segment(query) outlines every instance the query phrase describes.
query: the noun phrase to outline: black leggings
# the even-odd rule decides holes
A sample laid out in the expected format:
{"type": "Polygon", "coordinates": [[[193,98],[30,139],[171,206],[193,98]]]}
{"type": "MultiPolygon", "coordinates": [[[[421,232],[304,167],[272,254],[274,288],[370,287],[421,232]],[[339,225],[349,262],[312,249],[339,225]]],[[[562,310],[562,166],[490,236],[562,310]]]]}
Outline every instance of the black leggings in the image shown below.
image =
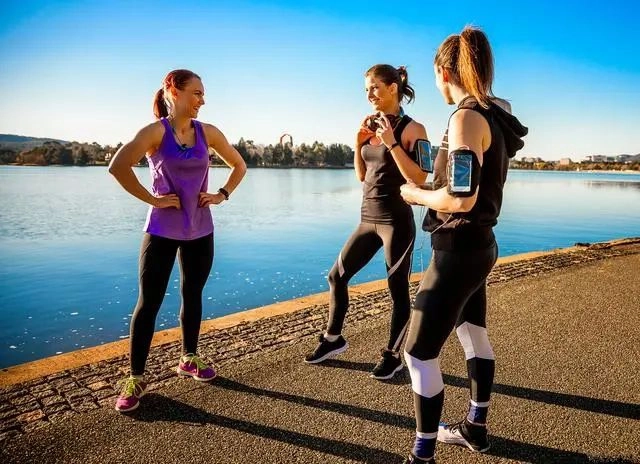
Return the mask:
{"type": "Polygon", "coordinates": [[[193,240],[181,241],[145,234],[142,241],[139,264],[139,298],[131,320],[130,333],[130,362],[132,375],[143,375],[155,327],[155,322],[165,294],[178,250],[181,275],[181,293],[182,299],[180,318],[182,333],[183,353],[196,353],[202,315],[202,292],[208,278],[213,262],[213,234],[193,240]]]}
{"type": "Polygon", "coordinates": [[[405,359],[411,376],[418,432],[433,436],[437,432],[444,399],[444,386],[438,359],[442,347],[455,325],[458,337],[464,348],[470,382],[471,400],[477,404],[488,405],[495,368],[494,354],[487,335],[486,324],[486,280],[499,255],[495,242],[490,248],[470,251],[453,251],[433,250],[432,260],[422,279],[416,298],[405,349],[405,359]]]}
{"type": "Polygon", "coordinates": [[[409,278],[415,234],[415,225],[411,216],[393,225],[367,223],[361,223],[344,246],[328,277],[330,288],[330,312],[327,332],[331,335],[341,334],[349,303],[348,290],[348,281],[368,263],[380,248],[384,247],[388,284],[393,304],[389,341],[386,348],[393,351],[398,351],[406,334],[410,313],[409,278]]]}

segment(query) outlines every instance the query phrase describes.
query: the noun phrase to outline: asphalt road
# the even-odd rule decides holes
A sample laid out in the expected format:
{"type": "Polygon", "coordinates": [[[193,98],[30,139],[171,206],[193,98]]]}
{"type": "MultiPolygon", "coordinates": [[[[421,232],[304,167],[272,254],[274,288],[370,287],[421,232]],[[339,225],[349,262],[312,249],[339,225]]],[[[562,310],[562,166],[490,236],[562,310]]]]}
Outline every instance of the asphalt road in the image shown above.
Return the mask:
{"type": "MultiPolygon", "coordinates": [[[[0,451],[0,462],[67,463],[358,463],[399,464],[411,448],[414,434],[413,404],[407,370],[392,382],[378,382],[367,377],[386,338],[388,321],[353,324],[345,332],[351,348],[340,357],[321,366],[308,366],[301,361],[313,342],[282,349],[248,361],[226,366],[212,384],[200,384],[187,378],[146,395],[138,411],[125,416],[107,407],[76,415],[63,422],[6,441],[0,451]]],[[[640,463],[640,253],[572,267],[538,276],[521,278],[489,287],[489,332],[497,358],[496,381],[489,418],[492,448],[482,456],[465,449],[439,444],[437,448],[438,463],[640,463]]],[[[446,385],[444,421],[460,420],[466,412],[468,395],[463,351],[453,334],[440,357],[446,385]]]]}

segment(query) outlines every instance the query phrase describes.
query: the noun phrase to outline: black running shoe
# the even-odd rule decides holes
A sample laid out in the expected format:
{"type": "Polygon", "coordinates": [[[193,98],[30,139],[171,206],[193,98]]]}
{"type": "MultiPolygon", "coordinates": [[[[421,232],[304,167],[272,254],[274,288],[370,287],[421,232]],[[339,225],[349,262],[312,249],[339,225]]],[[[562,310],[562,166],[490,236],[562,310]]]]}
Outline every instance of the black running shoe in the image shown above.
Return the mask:
{"type": "Polygon", "coordinates": [[[315,364],[320,363],[332,357],[342,353],[348,348],[348,343],[341,334],[336,341],[331,342],[326,339],[322,333],[319,337],[319,344],[314,351],[305,357],[305,363],[315,364]]]}
{"type": "Polygon", "coordinates": [[[393,352],[386,350],[382,350],[381,355],[381,359],[371,372],[369,377],[379,380],[384,380],[391,379],[395,374],[403,369],[403,364],[399,354],[396,357],[393,352]]]}
{"type": "Polygon", "coordinates": [[[442,423],[439,426],[437,440],[444,443],[461,445],[466,447],[475,452],[486,452],[490,447],[486,427],[472,424],[465,420],[451,425],[447,425],[442,423]]]}
{"type": "Polygon", "coordinates": [[[431,458],[427,460],[421,459],[410,453],[410,456],[402,463],[405,464],[436,464],[435,458],[431,458]]]}

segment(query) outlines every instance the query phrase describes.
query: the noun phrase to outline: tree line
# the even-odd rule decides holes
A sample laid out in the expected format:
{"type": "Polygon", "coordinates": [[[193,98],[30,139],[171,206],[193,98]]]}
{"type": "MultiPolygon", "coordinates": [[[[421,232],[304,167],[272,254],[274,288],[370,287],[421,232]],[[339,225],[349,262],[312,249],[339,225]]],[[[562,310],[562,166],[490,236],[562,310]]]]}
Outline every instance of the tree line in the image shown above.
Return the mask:
{"type": "MultiPolygon", "coordinates": [[[[289,143],[264,145],[256,144],[251,140],[246,140],[242,138],[236,143],[232,144],[249,166],[274,167],[342,167],[353,162],[353,149],[347,145],[341,144],[325,144],[317,141],[312,144],[303,143],[297,146],[293,146],[289,143]]],[[[62,143],[55,141],[47,141],[38,146],[24,149],[18,149],[14,147],[0,147],[0,164],[34,165],[41,166],[55,165],[74,166],[107,165],[110,159],[122,145],[121,143],[115,146],[74,142],[62,143]]],[[[211,164],[218,165],[224,163],[216,156],[214,151],[210,149],[210,156],[211,164]]],[[[144,157],[140,164],[146,164],[144,157]]]]}
{"type": "Polygon", "coordinates": [[[613,162],[601,163],[588,161],[576,162],[572,162],[568,164],[561,164],[557,162],[546,161],[528,162],[512,160],[509,167],[514,169],[533,170],[575,171],[597,171],[601,170],[614,171],[622,171],[629,170],[640,171],[640,161],[634,161],[625,163],[619,162],[613,162]]]}
{"type": "Polygon", "coordinates": [[[0,148],[0,164],[11,164],[44,166],[53,165],[76,166],[101,165],[106,165],[110,154],[114,153],[119,149],[122,144],[115,146],[102,146],[95,142],[90,144],[76,142],[62,143],[55,141],[47,141],[38,146],[21,150],[9,147],[0,148]]]}
{"type": "MultiPolygon", "coordinates": [[[[354,152],[350,146],[343,144],[326,144],[316,141],[311,144],[303,143],[294,147],[291,143],[262,145],[242,138],[236,143],[232,144],[249,166],[260,167],[343,167],[352,165],[354,152]]],[[[0,146],[0,164],[36,165],[41,166],[55,165],[76,166],[106,165],[122,144],[113,146],[107,145],[103,146],[95,142],[91,143],[47,141],[37,146],[20,149],[13,146],[0,146]]],[[[540,160],[536,162],[525,162],[521,160],[511,160],[510,167],[519,169],[576,171],[581,170],[595,171],[600,170],[633,170],[640,171],[640,161],[633,161],[625,163],[598,163],[586,161],[567,164],[540,160]]],[[[210,158],[212,165],[223,165],[220,159],[211,149],[210,158]]],[[[143,157],[140,164],[145,165],[147,160],[143,157]]]]}

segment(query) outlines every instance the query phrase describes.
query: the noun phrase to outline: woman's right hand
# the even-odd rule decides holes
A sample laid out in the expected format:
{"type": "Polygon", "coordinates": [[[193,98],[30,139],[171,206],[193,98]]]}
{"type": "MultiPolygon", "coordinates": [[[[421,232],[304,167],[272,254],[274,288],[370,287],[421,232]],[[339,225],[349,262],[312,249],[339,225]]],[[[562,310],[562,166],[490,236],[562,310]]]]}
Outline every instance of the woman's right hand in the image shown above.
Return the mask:
{"type": "Polygon", "coordinates": [[[154,202],[153,206],[157,208],[172,208],[181,209],[180,201],[178,195],[174,194],[169,194],[165,195],[157,195],[154,202]]]}
{"type": "Polygon", "coordinates": [[[371,117],[375,117],[377,115],[370,115],[365,117],[362,122],[356,137],[357,144],[362,145],[366,143],[370,139],[376,135],[375,132],[371,131],[367,126],[367,122],[371,117]]]}

